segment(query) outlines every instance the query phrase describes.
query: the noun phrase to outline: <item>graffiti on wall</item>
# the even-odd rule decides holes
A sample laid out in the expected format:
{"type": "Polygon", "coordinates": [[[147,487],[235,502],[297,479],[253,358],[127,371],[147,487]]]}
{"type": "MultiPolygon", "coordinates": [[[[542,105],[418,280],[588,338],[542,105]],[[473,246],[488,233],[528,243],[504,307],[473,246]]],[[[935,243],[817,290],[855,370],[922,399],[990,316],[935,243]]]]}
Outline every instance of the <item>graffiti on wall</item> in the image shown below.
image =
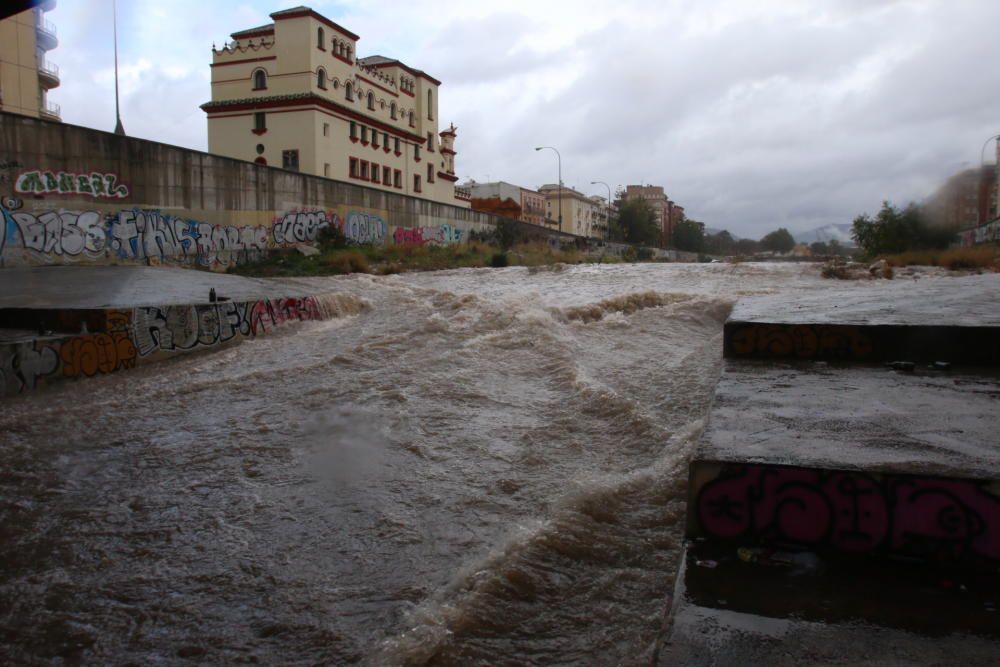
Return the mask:
{"type": "Polygon", "coordinates": [[[387,226],[384,220],[376,214],[365,212],[351,212],[343,226],[342,231],[349,242],[359,245],[379,245],[384,244],[387,230],[387,226]]]}
{"type": "Polygon", "coordinates": [[[13,182],[17,178],[11,176],[11,171],[22,168],[23,166],[19,161],[3,159],[4,160],[0,160],[0,185],[1,185],[13,182]]]}
{"type": "Polygon", "coordinates": [[[970,247],[978,244],[994,242],[1000,242],[1000,220],[995,220],[991,222],[972,229],[963,231],[959,233],[960,244],[965,247],[970,247]]]}
{"type": "Polygon", "coordinates": [[[20,173],[15,182],[15,192],[24,194],[43,195],[76,195],[98,198],[120,199],[129,196],[129,187],[118,181],[118,175],[111,173],[96,173],[82,174],[33,170],[20,173]]]}
{"type": "Polygon", "coordinates": [[[320,210],[294,210],[275,218],[272,227],[272,235],[275,243],[280,246],[284,245],[316,242],[322,230],[329,227],[335,227],[342,230],[344,226],[343,222],[335,212],[320,210]]]}
{"type": "Polygon", "coordinates": [[[3,222],[0,232],[0,251],[24,250],[36,261],[49,263],[92,259],[103,259],[176,261],[207,266],[227,266],[259,259],[268,248],[267,230],[263,227],[252,225],[241,226],[217,225],[164,214],[158,211],[133,209],[106,214],[95,211],[77,211],[59,210],[39,212],[18,211],[20,201],[7,199],[0,206],[3,222]]]}
{"type": "Polygon", "coordinates": [[[736,323],[725,326],[725,347],[727,356],[745,357],[820,359],[864,359],[870,357],[875,351],[874,343],[861,327],[838,325],[788,325],[764,323],[736,323]]]}
{"type": "Polygon", "coordinates": [[[133,368],[139,361],[157,353],[170,353],[212,347],[235,339],[263,335],[286,323],[323,319],[323,312],[315,297],[294,297],[241,302],[223,302],[201,305],[140,307],[130,310],[110,310],[105,313],[107,331],[0,346],[0,394],[15,394],[34,389],[39,385],[56,379],[90,377],[133,368]]]}
{"type": "Polygon", "coordinates": [[[417,227],[413,228],[397,227],[393,233],[393,242],[397,245],[423,245],[427,244],[440,245],[447,245],[462,242],[462,230],[447,223],[436,227],[417,227]]]}
{"type": "Polygon", "coordinates": [[[749,540],[776,545],[796,545],[847,553],[879,553],[948,561],[971,560],[1000,561],[1000,497],[984,481],[903,475],[895,475],[750,464],[730,464],[697,491],[694,513],[703,535],[726,540],[749,540]]]}

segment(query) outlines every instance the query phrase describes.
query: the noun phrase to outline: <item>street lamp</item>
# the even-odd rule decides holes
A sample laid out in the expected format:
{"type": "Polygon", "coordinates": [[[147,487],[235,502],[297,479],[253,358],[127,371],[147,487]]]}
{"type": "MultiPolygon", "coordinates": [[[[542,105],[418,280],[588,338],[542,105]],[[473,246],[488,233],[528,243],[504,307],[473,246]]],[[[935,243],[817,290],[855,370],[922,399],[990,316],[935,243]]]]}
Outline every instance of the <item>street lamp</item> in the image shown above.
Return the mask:
{"type": "Polygon", "coordinates": [[[591,181],[591,184],[604,184],[608,191],[608,210],[606,223],[605,236],[606,242],[609,238],[610,230],[611,208],[611,192],[610,185],[605,182],[601,181],[591,181]]]}
{"type": "Polygon", "coordinates": [[[561,155],[556,148],[549,146],[543,146],[534,148],[537,152],[543,149],[549,149],[556,152],[558,160],[558,177],[559,179],[558,184],[559,188],[558,193],[558,219],[559,231],[562,232],[562,214],[561,201],[562,189],[561,166],[561,155]]]}

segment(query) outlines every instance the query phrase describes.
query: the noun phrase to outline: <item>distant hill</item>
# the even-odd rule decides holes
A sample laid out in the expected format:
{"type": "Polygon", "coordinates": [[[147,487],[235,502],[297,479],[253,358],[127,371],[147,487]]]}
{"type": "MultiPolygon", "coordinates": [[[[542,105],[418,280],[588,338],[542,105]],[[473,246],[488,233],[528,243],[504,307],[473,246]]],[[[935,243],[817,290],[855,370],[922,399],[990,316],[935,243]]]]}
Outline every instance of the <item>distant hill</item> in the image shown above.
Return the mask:
{"type": "MultiPolygon", "coordinates": [[[[706,227],[704,231],[708,235],[715,235],[725,230],[710,227],[706,227]]],[[[742,237],[738,236],[730,231],[730,235],[732,236],[734,240],[740,240],[742,237]]]]}
{"type": "Polygon", "coordinates": [[[811,242],[837,240],[842,246],[849,247],[856,247],[851,235],[852,229],[852,225],[848,223],[837,223],[827,225],[807,231],[794,234],[794,238],[797,243],[811,244],[811,242]]]}

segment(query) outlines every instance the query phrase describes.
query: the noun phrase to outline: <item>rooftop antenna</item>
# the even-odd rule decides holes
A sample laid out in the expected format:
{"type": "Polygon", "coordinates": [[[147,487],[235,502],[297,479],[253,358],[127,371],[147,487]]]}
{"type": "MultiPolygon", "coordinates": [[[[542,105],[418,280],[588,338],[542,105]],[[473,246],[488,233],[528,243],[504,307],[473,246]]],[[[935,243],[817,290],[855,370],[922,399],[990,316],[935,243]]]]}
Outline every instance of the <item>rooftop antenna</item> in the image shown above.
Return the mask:
{"type": "Polygon", "coordinates": [[[116,117],[116,124],[114,132],[117,135],[122,136],[126,135],[120,116],[119,89],[118,60],[117,37],[117,21],[116,0],[113,0],[113,24],[114,48],[115,93],[116,117]]]}

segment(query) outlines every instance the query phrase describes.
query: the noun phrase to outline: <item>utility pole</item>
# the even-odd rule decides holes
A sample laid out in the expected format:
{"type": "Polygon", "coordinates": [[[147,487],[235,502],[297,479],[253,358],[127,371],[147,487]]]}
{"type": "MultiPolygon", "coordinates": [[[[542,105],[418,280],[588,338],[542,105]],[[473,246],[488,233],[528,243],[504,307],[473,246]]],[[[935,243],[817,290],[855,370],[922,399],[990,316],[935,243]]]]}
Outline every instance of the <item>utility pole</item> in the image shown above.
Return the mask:
{"type": "Polygon", "coordinates": [[[114,52],[115,97],[116,117],[116,124],[114,134],[121,136],[126,136],[120,115],[119,90],[118,58],[117,37],[117,21],[116,0],[113,0],[113,30],[114,52]]]}

